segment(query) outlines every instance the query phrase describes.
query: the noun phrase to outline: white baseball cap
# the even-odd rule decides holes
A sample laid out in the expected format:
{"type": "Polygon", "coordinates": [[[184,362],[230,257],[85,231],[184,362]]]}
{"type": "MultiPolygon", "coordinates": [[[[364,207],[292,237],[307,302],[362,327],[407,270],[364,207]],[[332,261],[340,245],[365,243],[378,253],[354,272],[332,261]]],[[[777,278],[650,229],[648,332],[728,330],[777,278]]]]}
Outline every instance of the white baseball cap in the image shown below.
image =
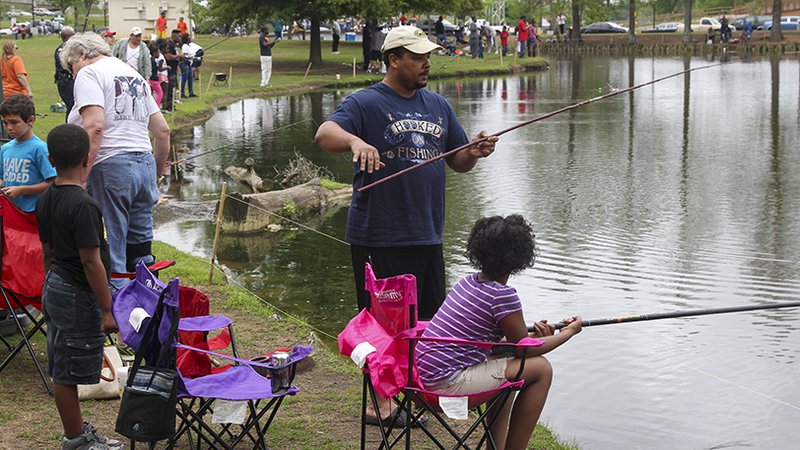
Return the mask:
{"type": "Polygon", "coordinates": [[[139,27],[132,27],[130,31],[130,35],[136,36],[137,35],[141,35],[142,33],[142,29],[139,27]]]}
{"type": "Polygon", "coordinates": [[[395,48],[402,47],[411,52],[418,54],[426,54],[437,49],[442,49],[442,47],[430,41],[425,33],[420,29],[413,26],[399,26],[392,29],[387,35],[380,51],[384,52],[395,48]]]}

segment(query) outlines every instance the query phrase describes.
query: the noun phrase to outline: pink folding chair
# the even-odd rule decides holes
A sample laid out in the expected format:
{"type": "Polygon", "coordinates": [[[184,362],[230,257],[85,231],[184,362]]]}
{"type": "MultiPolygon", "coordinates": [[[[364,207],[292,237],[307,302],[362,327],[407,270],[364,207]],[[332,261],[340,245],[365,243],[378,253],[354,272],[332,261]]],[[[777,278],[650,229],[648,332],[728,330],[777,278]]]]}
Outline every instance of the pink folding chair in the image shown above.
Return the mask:
{"type": "Polygon", "coordinates": [[[379,410],[376,395],[394,400],[408,419],[405,425],[396,430],[398,414],[386,425],[379,421],[381,441],[380,447],[390,449],[404,441],[407,449],[411,447],[411,427],[418,427],[439,448],[470,449],[469,439],[479,439],[475,448],[481,448],[485,442],[488,448],[496,448],[491,433],[492,420],[487,416],[492,408],[500,408],[525,384],[521,378],[527,349],[543,345],[542,341],[526,338],[517,343],[478,342],[458,339],[420,337],[428,322],[417,322],[416,281],[412,274],[382,279],[376,278],[368,263],[365,269],[365,289],[370,292],[370,305],[353,318],[338,338],[340,353],[351,357],[363,370],[361,437],[361,450],[366,448],[366,407],[368,394],[375,410],[379,410]],[[425,389],[420,381],[413,362],[415,345],[420,341],[432,341],[477,346],[503,355],[520,348],[523,353],[521,366],[515,378],[492,390],[467,395],[467,409],[477,410],[477,417],[464,433],[460,434],[444,417],[440,399],[465,396],[445,394],[425,389]],[[444,428],[455,445],[445,446],[421,418],[425,412],[444,428]],[[412,411],[412,404],[421,408],[416,412],[412,411]],[[481,436],[474,436],[477,430],[482,430],[481,436]]]}

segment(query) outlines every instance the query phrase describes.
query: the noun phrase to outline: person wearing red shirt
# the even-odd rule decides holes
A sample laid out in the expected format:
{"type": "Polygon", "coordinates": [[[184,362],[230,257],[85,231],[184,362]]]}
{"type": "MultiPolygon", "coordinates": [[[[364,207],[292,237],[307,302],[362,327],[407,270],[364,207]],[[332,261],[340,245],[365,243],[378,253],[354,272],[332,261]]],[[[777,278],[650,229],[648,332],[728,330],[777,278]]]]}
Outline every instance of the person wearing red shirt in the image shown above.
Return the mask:
{"type": "Polygon", "coordinates": [[[522,15],[520,19],[517,29],[517,37],[519,52],[519,57],[525,57],[526,55],[528,35],[526,19],[526,16],[522,15]]]}
{"type": "Polygon", "coordinates": [[[177,28],[180,32],[182,34],[188,34],[188,27],[183,17],[180,17],[178,22],[177,24],[177,28]]]}
{"type": "Polygon", "coordinates": [[[167,22],[166,15],[166,11],[161,11],[160,15],[156,21],[156,32],[158,39],[166,39],[167,22]]]}
{"type": "Polygon", "coordinates": [[[407,22],[407,19],[405,15],[403,13],[399,18],[400,24],[401,26],[405,26],[407,22]]]}
{"type": "Polygon", "coordinates": [[[507,56],[508,42],[508,35],[509,37],[508,27],[504,25],[501,32],[500,33],[500,38],[502,50],[502,54],[504,57],[507,56]]]}

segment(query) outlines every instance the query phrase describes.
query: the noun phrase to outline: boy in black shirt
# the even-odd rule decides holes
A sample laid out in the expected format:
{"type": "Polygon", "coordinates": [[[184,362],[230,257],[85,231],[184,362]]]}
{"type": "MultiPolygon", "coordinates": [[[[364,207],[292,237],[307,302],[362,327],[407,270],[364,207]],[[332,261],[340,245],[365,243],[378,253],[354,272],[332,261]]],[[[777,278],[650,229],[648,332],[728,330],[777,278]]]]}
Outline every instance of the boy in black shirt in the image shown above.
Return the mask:
{"type": "Polygon", "coordinates": [[[111,312],[111,296],[108,286],[109,277],[108,264],[109,258],[108,245],[104,238],[102,217],[99,206],[82,188],[81,181],[88,164],[89,138],[83,128],[73,125],[59,125],[48,134],[49,157],[58,173],[54,183],[41,196],[36,207],[36,215],[43,252],[43,263],[46,274],[42,297],[42,301],[47,331],[48,370],[54,382],[54,397],[64,430],[61,450],[96,450],[122,447],[122,442],[99,436],[89,422],[83,422],[77,391],[77,384],[97,384],[102,366],[104,334],[117,332],[118,328],[111,312]]]}

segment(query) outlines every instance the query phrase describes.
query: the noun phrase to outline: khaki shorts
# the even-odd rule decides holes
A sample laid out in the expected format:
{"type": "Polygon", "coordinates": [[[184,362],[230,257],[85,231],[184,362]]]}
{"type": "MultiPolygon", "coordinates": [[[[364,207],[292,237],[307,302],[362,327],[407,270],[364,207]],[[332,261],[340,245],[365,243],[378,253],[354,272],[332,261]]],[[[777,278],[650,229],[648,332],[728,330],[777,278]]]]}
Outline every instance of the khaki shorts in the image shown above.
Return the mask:
{"type": "Polygon", "coordinates": [[[456,372],[448,379],[429,387],[430,390],[447,394],[469,394],[487,391],[498,388],[507,381],[506,376],[506,370],[508,362],[511,358],[497,358],[484,361],[456,372]]]}

